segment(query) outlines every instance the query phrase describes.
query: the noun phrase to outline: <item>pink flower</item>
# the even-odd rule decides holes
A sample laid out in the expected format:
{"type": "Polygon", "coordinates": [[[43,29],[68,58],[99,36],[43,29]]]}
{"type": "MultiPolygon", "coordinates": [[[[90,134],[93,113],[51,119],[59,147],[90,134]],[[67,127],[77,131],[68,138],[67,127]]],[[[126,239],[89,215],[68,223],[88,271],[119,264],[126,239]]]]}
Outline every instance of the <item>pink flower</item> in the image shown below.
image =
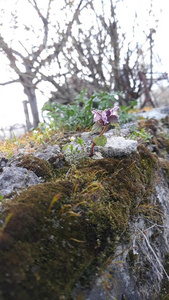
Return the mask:
{"type": "Polygon", "coordinates": [[[104,110],[104,111],[99,110],[97,111],[92,111],[92,112],[94,115],[94,122],[97,122],[99,126],[104,126],[108,124],[117,122],[119,117],[117,111],[119,108],[120,107],[116,106],[111,109],[108,109],[110,108],[104,110]]]}

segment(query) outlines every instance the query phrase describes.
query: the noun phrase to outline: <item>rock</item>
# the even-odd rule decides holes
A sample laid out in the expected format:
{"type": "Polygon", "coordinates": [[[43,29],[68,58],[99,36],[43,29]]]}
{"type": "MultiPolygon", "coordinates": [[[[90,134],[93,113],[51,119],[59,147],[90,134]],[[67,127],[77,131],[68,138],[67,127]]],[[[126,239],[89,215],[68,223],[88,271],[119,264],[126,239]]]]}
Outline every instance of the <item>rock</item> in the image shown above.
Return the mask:
{"type": "Polygon", "coordinates": [[[35,173],[24,168],[16,167],[5,167],[3,170],[2,174],[0,174],[0,193],[2,196],[6,196],[10,194],[12,192],[16,190],[22,189],[32,185],[36,185],[40,183],[40,179],[35,175],[35,173]]]}
{"type": "Polygon", "coordinates": [[[148,119],[153,118],[159,120],[164,118],[168,115],[169,111],[169,107],[164,107],[166,108],[155,108],[149,111],[145,112],[143,112],[135,114],[137,116],[139,116],[145,118],[150,118],[148,119]]]}
{"type": "Polygon", "coordinates": [[[59,146],[57,145],[52,145],[54,146],[48,145],[46,145],[48,146],[44,149],[40,151],[34,153],[34,156],[47,161],[52,165],[57,168],[59,168],[63,167],[64,163],[64,158],[63,154],[62,154],[59,146]]]}
{"type": "Polygon", "coordinates": [[[34,153],[35,156],[45,160],[48,161],[54,156],[58,155],[59,153],[60,155],[60,147],[57,145],[52,145],[54,146],[48,145],[46,145],[48,146],[44,149],[40,151],[34,153]]]}
{"type": "Polygon", "coordinates": [[[126,139],[123,137],[108,136],[108,134],[104,134],[107,138],[107,142],[105,146],[103,147],[99,146],[95,146],[94,151],[99,152],[104,156],[102,157],[116,157],[121,156],[128,155],[137,150],[137,146],[138,144],[136,140],[132,140],[126,139]]]}
{"type": "MultiPolygon", "coordinates": [[[[49,146],[35,154],[39,161],[30,155],[20,157],[22,169],[15,165],[10,165],[2,159],[1,164],[2,173],[0,177],[0,194],[23,188],[11,201],[2,201],[3,206],[0,213],[0,299],[4,300],[17,299],[31,300],[50,299],[54,300],[63,299],[105,300],[110,299],[140,300],[167,299],[169,293],[167,267],[169,260],[165,257],[169,250],[169,162],[166,158],[169,151],[169,141],[167,137],[158,135],[159,122],[143,120],[140,126],[144,125],[156,139],[157,152],[153,153],[147,150],[152,141],[137,144],[136,140],[129,140],[122,137],[128,133],[128,127],[124,128],[123,135],[117,138],[117,131],[109,131],[104,134],[108,139],[105,147],[95,147],[93,157],[75,165],[74,162],[66,168],[55,170],[59,174],[57,179],[50,176],[50,169],[46,172],[44,163],[44,159],[57,168],[65,162],[59,146],[49,146]],[[38,184],[39,180],[31,170],[42,176],[41,172],[49,173],[48,181],[38,184]],[[29,184],[34,186],[27,188],[29,184]]],[[[85,140],[87,147],[91,148],[90,132],[80,137],[85,140]]],[[[73,145],[77,144],[75,139],[73,145]]]]}
{"type": "Polygon", "coordinates": [[[8,161],[9,160],[4,157],[3,156],[0,160],[0,168],[2,168],[6,166],[8,161]]]}
{"type": "Polygon", "coordinates": [[[53,176],[50,163],[45,160],[38,157],[36,157],[32,155],[21,155],[12,160],[11,164],[10,162],[10,166],[16,167],[20,167],[25,168],[29,171],[33,171],[37,176],[45,180],[49,179],[53,176]]]}
{"type": "Polygon", "coordinates": [[[1,158],[0,159],[0,172],[2,172],[4,167],[7,166],[8,161],[9,160],[4,157],[3,157],[1,158]]]}
{"type": "MultiPolygon", "coordinates": [[[[116,255],[118,249],[134,249],[133,235],[130,235],[128,228],[133,220],[137,220],[141,215],[138,206],[139,200],[146,207],[149,200],[148,193],[158,166],[157,158],[143,146],[139,146],[138,151],[127,157],[105,158],[98,160],[89,159],[83,164],[76,167],[72,166],[68,175],[58,179],[32,186],[20,193],[8,203],[4,203],[4,209],[0,216],[4,228],[0,237],[0,292],[3,300],[18,299],[31,300],[50,299],[54,300],[63,299],[67,300],[80,298],[92,300],[90,296],[83,297],[84,290],[88,288],[88,282],[92,283],[94,279],[91,275],[98,271],[99,267],[103,268],[103,264],[107,265],[108,257],[116,255]],[[78,287],[79,281],[83,287],[76,292],[73,288],[78,287]]],[[[139,265],[136,260],[136,268],[123,269],[125,278],[133,272],[135,277],[143,284],[147,279],[141,269],[137,272],[139,265]]],[[[118,285],[119,290],[117,299],[122,299],[121,295],[125,294],[124,285],[121,277],[117,277],[114,270],[111,278],[115,276],[115,281],[118,285]]],[[[145,219],[147,215],[150,221],[157,215],[152,212],[148,216],[146,211],[142,218],[145,219]]],[[[92,298],[102,300],[103,290],[99,294],[94,291],[93,295],[98,297],[92,298]]],[[[147,262],[141,257],[141,266],[147,271],[147,262]]],[[[134,289],[137,285],[133,279],[132,286],[126,290],[134,289]]],[[[149,273],[155,274],[154,270],[150,267],[149,273]]],[[[115,289],[111,290],[111,294],[116,296],[115,289]]],[[[118,256],[115,264],[118,272],[118,256]]],[[[126,252],[126,261],[128,258],[128,252],[126,252]]],[[[111,274],[106,273],[109,279],[111,274]]],[[[130,277],[128,283],[132,283],[130,277]]],[[[139,293],[139,289],[134,294],[139,293]]],[[[137,240],[142,242],[141,238],[137,240]]]]}
{"type": "MultiPolygon", "coordinates": [[[[151,197],[151,203],[152,207],[149,213],[153,213],[153,209],[159,209],[159,216],[153,221],[147,220],[141,217],[137,218],[133,221],[129,222],[129,228],[128,237],[130,237],[129,242],[124,243],[125,236],[122,241],[118,240],[118,245],[114,254],[109,260],[109,262],[103,270],[102,268],[102,274],[97,275],[95,280],[92,284],[90,291],[86,293],[85,300],[107,300],[111,294],[110,299],[143,300],[164,299],[168,299],[168,295],[169,289],[168,285],[169,277],[168,269],[165,269],[165,265],[168,265],[168,260],[166,260],[166,254],[169,250],[169,217],[169,187],[165,175],[160,172],[160,180],[154,188],[151,197]],[[159,294],[163,285],[163,295],[159,294]],[[160,217],[161,213],[161,224],[158,224],[160,217]],[[160,204],[160,208],[156,205],[160,204]]],[[[164,161],[160,167],[164,167],[164,161]]]]}

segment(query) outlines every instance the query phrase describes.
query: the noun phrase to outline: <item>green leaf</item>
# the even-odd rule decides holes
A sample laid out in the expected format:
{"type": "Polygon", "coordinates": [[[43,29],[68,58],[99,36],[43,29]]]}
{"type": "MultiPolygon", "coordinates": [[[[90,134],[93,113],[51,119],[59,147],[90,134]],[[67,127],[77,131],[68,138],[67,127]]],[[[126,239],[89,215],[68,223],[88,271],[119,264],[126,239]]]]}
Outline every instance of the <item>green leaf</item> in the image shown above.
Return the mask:
{"type": "Polygon", "coordinates": [[[76,141],[76,143],[82,146],[84,140],[79,137],[78,137],[76,141]]]}
{"type": "Polygon", "coordinates": [[[63,151],[66,151],[68,147],[68,144],[65,144],[62,148],[63,151]]]}
{"type": "Polygon", "coordinates": [[[99,132],[103,131],[102,130],[102,128],[97,122],[95,123],[94,124],[92,127],[91,133],[93,134],[99,132]]]}
{"type": "Polygon", "coordinates": [[[3,199],[3,197],[0,193],[0,203],[3,199]]]}
{"type": "Polygon", "coordinates": [[[74,145],[70,144],[70,151],[73,152],[73,146],[74,145]]]}
{"type": "Polygon", "coordinates": [[[107,138],[103,135],[100,137],[95,137],[95,139],[94,140],[97,146],[101,146],[104,147],[107,142],[107,138]]]}

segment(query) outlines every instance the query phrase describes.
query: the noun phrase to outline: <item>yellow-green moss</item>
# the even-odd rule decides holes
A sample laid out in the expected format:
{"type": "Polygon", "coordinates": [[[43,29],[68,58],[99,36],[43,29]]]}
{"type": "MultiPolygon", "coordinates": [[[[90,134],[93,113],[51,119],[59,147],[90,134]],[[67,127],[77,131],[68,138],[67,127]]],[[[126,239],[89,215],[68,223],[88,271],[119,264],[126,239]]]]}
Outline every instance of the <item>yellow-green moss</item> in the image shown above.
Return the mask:
{"type": "Polygon", "coordinates": [[[93,272],[95,265],[99,266],[108,254],[115,249],[116,241],[127,229],[129,220],[133,213],[138,213],[136,209],[140,201],[144,202],[145,191],[151,188],[153,175],[157,167],[157,159],[145,147],[139,147],[139,152],[123,159],[115,158],[107,158],[95,161],[87,160],[82,166],[72,167],[66,179],[58,180],[30,187],[6,205],[6,210],[0,217],[3,221],[11,212],[12,216],[0,235],[0,280],[1,300],[15,299],[20,300],[34,299],[38,300],[43,299],[69,299],[72,291],[78,281],[85,283],[84,276],[88,277],[93,272]]]}

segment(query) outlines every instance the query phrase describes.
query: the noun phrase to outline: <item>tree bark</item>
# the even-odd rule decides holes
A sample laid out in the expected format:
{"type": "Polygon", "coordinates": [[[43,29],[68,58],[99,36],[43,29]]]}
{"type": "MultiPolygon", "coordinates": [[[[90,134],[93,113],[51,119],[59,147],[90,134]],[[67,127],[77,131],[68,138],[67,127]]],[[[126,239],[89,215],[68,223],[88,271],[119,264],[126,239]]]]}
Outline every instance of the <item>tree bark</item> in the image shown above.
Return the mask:
{"type": "Polygon", "coordinates": [[[27,106],[29,102],[26,100],[24,100],[23,103],[24,110],[26,122],[27,130],[29,131],[32,127],[32,125],[30,121],[28,107],[27,106]]]}
{"type": "Polygon", "coordinates": [[[35,91],[35,89],[33,87],[29,86],[24,86],[24,92],[27,96],[30,104],[33,120],[33,126],[34,128],[38,127],[39,121],[40,123],[39,116],[37,102],[35,91]]]}

